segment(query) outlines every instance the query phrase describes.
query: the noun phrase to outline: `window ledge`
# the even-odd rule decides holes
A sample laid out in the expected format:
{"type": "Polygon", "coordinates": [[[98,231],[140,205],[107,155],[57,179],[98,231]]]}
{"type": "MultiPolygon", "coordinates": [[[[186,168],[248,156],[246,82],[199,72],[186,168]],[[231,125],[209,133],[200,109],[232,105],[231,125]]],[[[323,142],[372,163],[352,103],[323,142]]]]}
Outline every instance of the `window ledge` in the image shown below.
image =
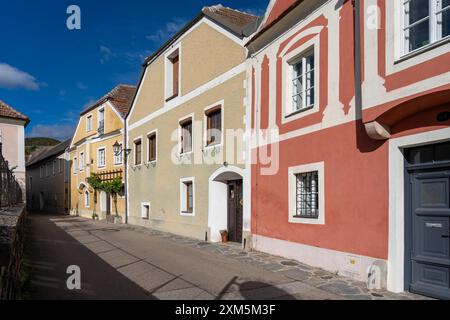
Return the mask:
{"type": "Polygon", "coordinates": [[[403,55],[399,58],[394,61],[394,64],[399,64],[405,61],[415,57],[424,53],[432,50],[445,44],[450,43],[450,36],[448,36],[436,42],[427,45],[422,47],[403,55]]]}
{"type": "Polygon", "coordinates": [[[295,116],[306,112],[311,110],[315,108],[314,104],[313,106],[308,107],[294,112],[290,113],[284,117],[286,118],[287,119],[288,119],[295,116]]]}
{"type": "Polygon", "coordinates": [[[166,99],[165,101],[168,102],[178,97],[179,95],[180,94],[175,94],[167,98],[166,99]]]}
{"type": "Polygon", "coordinates": [[[212,144],[206,145],[204,146],[204,150],[215,149],[217,149],[215,148],[219,149],[223,147],[223,144],[222,143],[218,143],[216,144],[212,144]]]}
{"type": "Polygon", "coordinates": [[[316,225],[325,225],[325,222],[320,217],[320,216],[317,218],[306,218],[302,217],[290,216],[289,221],[289,223],[294,224],[316,225]]]}
{"type": "Polygon", "coordinates": [[[182,212],[184,211],[180,212],[180,215],[186,217],[195,217],[195,215],[192,211],[192,213],[188,212],[182,212]]]}
{"type": "Polygon", "coordinates": [[[181,157],[185,157],[190,156],[195,152],[191,151],[190,152],[180,153],[179,156],[181,157]]]}

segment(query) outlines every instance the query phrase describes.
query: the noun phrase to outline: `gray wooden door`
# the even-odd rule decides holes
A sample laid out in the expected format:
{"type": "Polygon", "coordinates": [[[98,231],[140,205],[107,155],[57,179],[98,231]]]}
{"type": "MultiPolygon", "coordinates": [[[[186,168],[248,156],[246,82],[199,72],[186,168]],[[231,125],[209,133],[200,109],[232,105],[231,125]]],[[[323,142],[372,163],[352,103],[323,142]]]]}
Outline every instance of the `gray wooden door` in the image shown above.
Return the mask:
{"type": "Polygon", "coordinates": [[[410,233],[410,256],[410,291],[416,293],[442,299],[450,299],[450,167],[441,167],[410,171],[411,195],[411,207],[409,219],[410,233]]]}
{"type": "Polygon", "coordinates": [[[228,182],[228,225],[229,241],[233,242],[242,243],[243,239],[243,184],[242,180],[228,182]]]}

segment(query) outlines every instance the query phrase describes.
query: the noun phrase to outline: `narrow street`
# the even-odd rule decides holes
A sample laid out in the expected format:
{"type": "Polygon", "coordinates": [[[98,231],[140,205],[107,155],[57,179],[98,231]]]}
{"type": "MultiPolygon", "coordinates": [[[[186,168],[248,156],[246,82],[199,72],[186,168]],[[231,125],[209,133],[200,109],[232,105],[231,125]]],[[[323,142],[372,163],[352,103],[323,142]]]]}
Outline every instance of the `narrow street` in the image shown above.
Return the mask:
{"type": "Polygon", "coordinates": [[[42,214],[29,214],[27,256],[30,266],[31,283],[30,299],[161,299],[165,300],[252,299],[320,299],[418,299],[422,297],[406,294],[396,295],[385,292],[376,293],[367,291],[363,284],[328,273],[324,271],[260,253],[249,253],[241,252],[238,246],[202,243],[196,240],[166,234],[151,230],[126,226],[118,226],[75,217],[57,216],[42,214]],[[72,264],[81,268],[81,290],[67,290],[66,281],[69,276],[66,271],[72,264]]]}

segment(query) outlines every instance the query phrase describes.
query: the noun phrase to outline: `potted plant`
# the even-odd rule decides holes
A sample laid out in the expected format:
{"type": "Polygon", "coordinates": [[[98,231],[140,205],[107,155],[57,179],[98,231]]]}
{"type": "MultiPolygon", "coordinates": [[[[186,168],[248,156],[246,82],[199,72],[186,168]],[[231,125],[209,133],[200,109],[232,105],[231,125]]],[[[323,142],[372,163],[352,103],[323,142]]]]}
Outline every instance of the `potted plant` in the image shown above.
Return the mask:
{"type": "Polygon", "coordinates": [[[222,243],[227,243],[228,241],[228,231],[226,230],[221,230],[220,232],[222,240],[222,243]]]}
{"type": "Polygon", "coordinates": [[[124,184],[121,178],[116,178],[111,181],[102,181],[98,174],[92,174],[92,176],[86,179],[87,181],[95,191],[100,190],[107,192],[108,196],[112,196],[115,210],[114,223],[118,224],[122,223],[122,217],[118,213],[117,201],[118,195],[122,192],[124,188],[124,184]]]}

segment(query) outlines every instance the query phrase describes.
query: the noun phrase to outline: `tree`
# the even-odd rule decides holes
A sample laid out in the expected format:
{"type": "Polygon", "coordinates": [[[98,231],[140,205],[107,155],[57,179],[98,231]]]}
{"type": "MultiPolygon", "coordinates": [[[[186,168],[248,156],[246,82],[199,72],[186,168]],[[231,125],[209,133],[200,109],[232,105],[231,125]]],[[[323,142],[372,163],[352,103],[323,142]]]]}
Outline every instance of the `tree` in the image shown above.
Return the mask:
{"type": "Polygon", "coordinates": [[[100,190],[105,192],[113,197],[114,204],[115,208],[115,212],[117,217],[119,216],[118,212],[117,203],[117,199],[118,195],[122,192],[124,188],[124,184],[121,178],[116,178],[110,181],[102,181],[99,175],[94,173],[90,177],[86,179],[87,181],[94,190],[100,190]]]}

